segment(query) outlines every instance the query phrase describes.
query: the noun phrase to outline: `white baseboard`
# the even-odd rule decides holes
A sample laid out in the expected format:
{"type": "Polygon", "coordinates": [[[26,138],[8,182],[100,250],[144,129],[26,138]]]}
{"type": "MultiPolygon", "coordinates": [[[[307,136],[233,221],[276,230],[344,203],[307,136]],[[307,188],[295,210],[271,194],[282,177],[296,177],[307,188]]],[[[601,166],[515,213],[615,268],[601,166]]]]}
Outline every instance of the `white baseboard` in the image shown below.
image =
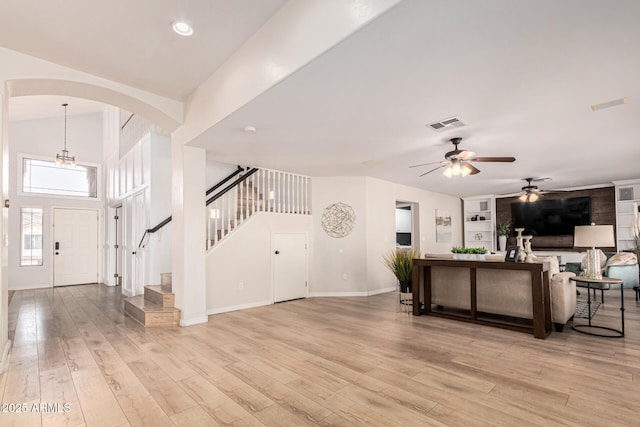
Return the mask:
{"type": "Polygon", "coordinates": [[[385,293],[392,292],[397,290],[397,287],[395,286],[391,287],[390,287],[373,290],[368,292],[368,296],[371,296],[380,294],[385,293]]]}
{"type": "Polygon", "coordinates": [[[325,292],[313,292],[308,295],[311,297],[365,297],[390,292],[397,290],[396,286],[391,287],[373,290],[369,291],[351,292],[331,292],[333,291],[325,292]]]}
{"type": "Polygon", "coordinates": [[[216,308],[207,310],[208,315],[220,314],[222,313],[240,310],[259,307],[273,304],[273,301],[269,300],[261,301],[258,302],[239,305],[226,307],[216,308]]]}
{"type": "Polygon", "coordinates": [[[11,341],[7,340],[5,344],[4,348],[0,357],[0,374],[4,373],[6,368],[8,365],[8,360],[9,354],[11,347],[11,341]]]}
{"type": "Polygon", "coordinates": [[[313,292],[309,293],[309,297],[363,297],[368,296],[368,291],[354,292],[344,292],[330,291],[325,292],[313,292]]]}
{"type": "Polygon", "coordinates": [[[207,323],[208,321],[208,316],[199,316],[201,317],[197,317],[188,319],[181,319],[180,322],[180,326],[184,327],[198,324],[207,323]]]}
{"type": "Polygon", "coordinates": [[[8,290],[11,291],[31,290],[38,289],[52,288],[53,286],[50,284],[39,284],[34,285],[29,285],[17,287],[13,287],[9,286],[8,290]]]}

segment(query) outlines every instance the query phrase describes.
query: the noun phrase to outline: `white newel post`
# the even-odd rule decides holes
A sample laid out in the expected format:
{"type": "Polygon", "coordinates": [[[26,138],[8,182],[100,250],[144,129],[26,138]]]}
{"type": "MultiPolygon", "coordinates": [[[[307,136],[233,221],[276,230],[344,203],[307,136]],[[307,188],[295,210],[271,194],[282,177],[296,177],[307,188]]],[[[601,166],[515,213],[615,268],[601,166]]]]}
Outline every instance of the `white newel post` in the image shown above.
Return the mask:
{"type": "Polygon", "coordinates": [[[204,208],[206,187],[205,178],[206,158],[204,149],[186,146],[179,142],[172,141],[172,284],[176,299],[176,306],[182,310],[181,326],[186,326],[208,322],[206,311],[206,271],[205,266],[206,212],[204,208]]]}

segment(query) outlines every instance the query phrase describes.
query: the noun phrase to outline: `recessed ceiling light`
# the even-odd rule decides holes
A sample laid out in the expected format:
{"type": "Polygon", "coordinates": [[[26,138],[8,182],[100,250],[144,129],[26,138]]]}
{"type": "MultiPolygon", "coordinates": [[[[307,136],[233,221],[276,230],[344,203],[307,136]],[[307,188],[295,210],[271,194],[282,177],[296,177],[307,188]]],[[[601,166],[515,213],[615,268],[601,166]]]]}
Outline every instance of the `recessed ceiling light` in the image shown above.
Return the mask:
{"type": "Polygon", "coordinates": [[[173,31],[182,36],[191,36],[194,32],[193,28],[188,24],[184,22],[180,21],[174,21],[172,24],[173,31]]]}
{"type": "Polygon", "coordinates": [[[251,134],[256,133],[257,130],[256,127],[252,126],[247,126],[244,128],[244,132],[247,133],[251,134]]]}

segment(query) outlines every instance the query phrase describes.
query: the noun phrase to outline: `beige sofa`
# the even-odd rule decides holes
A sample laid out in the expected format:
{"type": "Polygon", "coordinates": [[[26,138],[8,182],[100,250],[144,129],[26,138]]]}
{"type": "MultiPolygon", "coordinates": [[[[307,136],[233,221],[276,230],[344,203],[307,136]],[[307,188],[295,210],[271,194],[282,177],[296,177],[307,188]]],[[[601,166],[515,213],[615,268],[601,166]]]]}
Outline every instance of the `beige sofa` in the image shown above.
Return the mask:
{"type": "MultiPolygon", "coordinates": [[[[532,307],[532,298],[530,274],[525,271],[487,269],[478,268],[476,272],[476,292],[477,310],[482,312],[528,319],[533,318],[532,307]]],[[[431,296],[432,304],[450,308],[463,309],[470,307],[470,283],[468,268],[432,267],[431,296]]],[[[569,272],[559,272],[558,258],[552,257],[536,258],[536,262],[549,262],[551,317],[556,331],[561,332],[568,321],[572,319],[576,306],[576,284],[569,279],[576,274],[569,272]]],[[[425,258],[452,259],[451,254],[425,254],[425,258]]],[[[487,255],[487,261],[503,261],[504,257],[495,255],[487,255]]]]}

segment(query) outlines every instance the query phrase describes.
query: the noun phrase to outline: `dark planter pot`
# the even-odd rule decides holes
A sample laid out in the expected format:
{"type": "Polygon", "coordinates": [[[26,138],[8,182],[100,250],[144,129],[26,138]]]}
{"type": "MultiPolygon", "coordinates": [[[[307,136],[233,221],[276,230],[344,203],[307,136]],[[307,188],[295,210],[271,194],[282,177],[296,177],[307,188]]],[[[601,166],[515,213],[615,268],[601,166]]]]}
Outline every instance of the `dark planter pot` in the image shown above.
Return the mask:
{"type": "Polygon", "coordinates": [[[400,291],[403,293],[411,293],[412,291],[412,282],[400,282],[400,291]]]}

